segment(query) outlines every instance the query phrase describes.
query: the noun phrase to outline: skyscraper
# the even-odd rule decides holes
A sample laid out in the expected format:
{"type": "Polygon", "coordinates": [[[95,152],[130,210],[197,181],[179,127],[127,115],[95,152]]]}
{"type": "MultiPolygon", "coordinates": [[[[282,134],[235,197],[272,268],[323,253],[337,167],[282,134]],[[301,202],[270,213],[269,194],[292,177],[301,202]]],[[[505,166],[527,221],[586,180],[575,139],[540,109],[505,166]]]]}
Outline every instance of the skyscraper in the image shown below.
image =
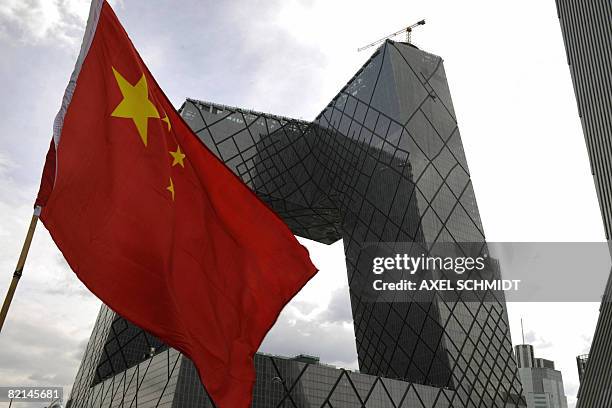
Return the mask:
{"type": "MultiPolygon", "coordinates": [[[[607,240],[612,240],[612,23],[612,3],[608,0],[556,0],[557,7],[580,116],[600,206],[607,240]]],[[[580,385],[578,404],[578,408],[595,408],[612,406],[612,272],[604,292],[600,313],[589,355],[589,361],[580,385]]]]}
{"type": "Polygon", "coordinates": [[[582,382],[583,380],[584,374],[586,370],[586,367],[588,363],[588,354],[583,354],[585,355],[580,355],[576,357],[577,367],[579,377],[579,381],[582,382]]]}
{"type": "Polygon", "coordinates": [[[522,382],[524,395],[526,398],[527,408],[567,408],[567,400],[565,396],[561,372],[555,369],[554,362],[541,358],[535,358],[532,345],[527,344],[515,345],[515,350],[519,374],[522,382]]]}
{"type": "MultiPolygon", "coordinates": [[[[327,244],[343,238],[360,371],[362,376],[387,384],[403,384],[407,398],[382,396],[367,407],[472,407],[524,407],[512,348],[504,299],[498,295],[479,302],[441,300],[435,293],[426,301],[395,301],[373,302],[362,295],[360,284],[369,272],[363,265],[364,247],[371,243],[403,242],[440,243],[478,243],[483,252],[487,248],[441,57],[421,51],[409,44],[386,41],[311,123],[192,99],[188,99],[180,110],[183,118],[209,148],[265,202],[283,218],[295,234],[327,244]]],[[[89,343],[71,398],[72,407],[105,404],[122,396],[118,389],[133,399],[137,389],[146,387],[149,402],[176,401],[199,384],[183,370],[188,364],[156,339],[103,308],[89,343]],[[154,378],[147,379],[145,369],[148,361],[155,361],[154,378]],[[128,383],[127,373],[142,380],[128,383]],[[171,368],[180,366],[179,373],[173,376],[171,368]]],[[[299,377],[284,376],[264,368],[256,359],[258,385],[278,376],[281,393],[254,399],[254,407],[280,406],[279,397],[289,406],[319,407],[326,403],[318,394],[333,398],[344,371],[340,370],[321,383],[317,396],[301,395],[306,402],[301,405],[282,397],[302,389],[299,377]]],[[[362,400],[369,387],[347,389],[362,400]]]]}

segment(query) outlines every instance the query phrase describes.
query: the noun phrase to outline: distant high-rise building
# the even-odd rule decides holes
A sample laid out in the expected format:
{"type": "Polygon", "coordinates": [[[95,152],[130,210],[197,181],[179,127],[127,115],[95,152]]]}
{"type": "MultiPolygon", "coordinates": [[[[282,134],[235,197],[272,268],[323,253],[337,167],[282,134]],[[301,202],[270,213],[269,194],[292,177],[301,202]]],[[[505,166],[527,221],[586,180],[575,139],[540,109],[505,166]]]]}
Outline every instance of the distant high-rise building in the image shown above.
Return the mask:
{"type": "Polygon", "coordinates": [[[517,367],[530,368],[534,366],[534,362],[535,360],[533,346],[525,344],[515,346],[515,353],[517,361],[517,367]]]}
{"type": "MultiPolygon", "coordinates": [[[[612,240],[612,2],[608,0],[557,0],[556,2],[580,116],[598,196],[607,240],[612,240]]],[[[589,363],[582,379],[579,394],[577,408],[593,408],[612,407],[612,272],[604,292],[600,313],[590,351],[589,363]]]]}
{"type": "Polygon", "coordinates": [[[580,355],[576,357],[578,374],[580,383],[582,383],[584,375],[588,361],[588,354],[583,354],[585,355],[580,355]]]}
{"type": "MultiPolygon", "coordinates": [[[[279,360],[256,357],[257,381],[255,392],[253,408],[284,407],[460,408],[465,407],[525,407],[512,349],[504,295],[490,293],[489,298],[447,301],[434,292],[426,301],[373,301],[362,295],[361,282],[371,275],[371,267],[364,264],[366,245],[394,242],[445,243],[473,243],[486,252],[486,243],[442,60],[409,44],[386,41],[312,122],[304,121],[190,99],[181,108],[181,116],[205,144],[300,236],[328,244],[343,238],[346,260],[360,374],[343,377],[343,370],[327,370],[330,375],[316,383],[316,377],[301,376],[302,364],[316,362],[305,355],[280,365],[279,360]],[[377,391],[377,399],[369,399],[370,391],[380,386],[390,391],[377,391]],[[278,377],[274,387],[267,383],[278,377]]],[[[200,399],[190,399],[190,395],[205,395],[184,359],[146,333],[104,308],[94,329],[71,396],[71,407],[108,407],[127,398],[133,406],[199,407],[200,399]]]]}
{"type": "Polygon", "coordinates": [[[527,404],[527,408],[567,408],[567,401],[564,391],[561,371],[555,370],[554,362],[541,358],[534,358],[533,347],[527,344],[515,345],[515,351],[518,369],[523,387],[523,391],[527,404]]]}

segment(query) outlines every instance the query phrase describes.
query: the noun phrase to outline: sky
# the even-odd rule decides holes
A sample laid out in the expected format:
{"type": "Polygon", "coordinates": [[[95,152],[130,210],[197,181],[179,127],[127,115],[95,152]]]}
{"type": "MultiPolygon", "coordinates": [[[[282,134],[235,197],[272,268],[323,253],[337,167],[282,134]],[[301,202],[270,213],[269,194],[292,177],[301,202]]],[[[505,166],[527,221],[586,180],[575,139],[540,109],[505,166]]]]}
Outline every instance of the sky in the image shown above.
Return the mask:
{"type": "MultiPolygon", "coordinates": [[[[489,241],[603,241],[604,234],[554,1],[519,0],[512,2],[473,0],[458,2],[449,0],[359,1],[342,0],[202,1],[110,1],[148,67],[177,109],[188,97],[308,120],[313,119],[375,50],[357,52],[357,48],[424,18],[428,23],[414,31],[413,42],[420,47],[443,58],[485,232],[489,241]]],[[[78,52],[89,4],[80,0],[0,0],[0,111],[4,113],[0,125],[0,294],[6,292],[27,226],[55,116],[78,52]]],[[[26,268],[0,339],[0,385],[41,384],[71,386],[100,305],[71,272],[42,224],[37,230],[26,268]]],[[[263,344],[262,351],[284,355],[304,353],[319,355],[322,361],[344,367],[358,368],[341,241],[329,246],[303,240],[321,271],[286,308],[263,344]]],[[[511,303],[508,307],[514,345],[521,342],[520,318],[524,320],[526,342],[534,344],[536,356],[552,359],[563,374],[566,393],[572,407],[578,387],[575,356],[587,352],[597,319],[598,303],[511,303]]]]}

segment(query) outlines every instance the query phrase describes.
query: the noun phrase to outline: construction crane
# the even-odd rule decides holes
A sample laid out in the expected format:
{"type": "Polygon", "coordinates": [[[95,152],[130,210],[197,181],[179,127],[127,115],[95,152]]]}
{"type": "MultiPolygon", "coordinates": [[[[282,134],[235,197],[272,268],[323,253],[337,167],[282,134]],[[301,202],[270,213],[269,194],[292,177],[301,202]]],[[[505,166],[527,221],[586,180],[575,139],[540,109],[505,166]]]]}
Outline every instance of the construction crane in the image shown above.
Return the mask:
{"type": "Polygon", "coordinates": [[[397,31],[378,40],[362,47],[357,50],[359,52],[379,44],[390,38],[394,37],[403,33],[406,33],[406,42],[411,44],[411,33],[414,28],[425,24],[425,20],[421,20],[416,23],[407,27],[397,31]]]}

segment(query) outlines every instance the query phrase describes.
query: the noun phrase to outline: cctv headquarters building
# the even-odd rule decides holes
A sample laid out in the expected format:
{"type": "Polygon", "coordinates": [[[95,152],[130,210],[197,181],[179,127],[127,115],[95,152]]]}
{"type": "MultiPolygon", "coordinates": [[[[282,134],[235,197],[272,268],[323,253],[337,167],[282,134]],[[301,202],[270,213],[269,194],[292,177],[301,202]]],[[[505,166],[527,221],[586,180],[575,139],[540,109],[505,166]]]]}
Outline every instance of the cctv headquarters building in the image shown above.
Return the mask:
{"type": "MultiPolygon", "coordinates": [[[[181,108],[181,116],[210,150],[279,215],[298,236],[329,244],[343,239],[359,367],[357,372],[320,363],[312,356],[277,356],[258,353],[253,357],[257,375],[252,404],[252,408],[366,407],[370,408],[525,407],[512,348],[504,295],[485,301],[442,300],[434,293],[427,302],[391,301],[373,302],[364,297],[357,286],[367,272],[360,261],[365,243],[378,242],[486,242],[441,57],[419,50],[411,44],[386,40],[312,122],[292,119],[188,98],[181,108]]],[[[214,407],[190,360],[103,306],[88,344],[67,405],[71,408],[103,407],[214,407]]]]}

